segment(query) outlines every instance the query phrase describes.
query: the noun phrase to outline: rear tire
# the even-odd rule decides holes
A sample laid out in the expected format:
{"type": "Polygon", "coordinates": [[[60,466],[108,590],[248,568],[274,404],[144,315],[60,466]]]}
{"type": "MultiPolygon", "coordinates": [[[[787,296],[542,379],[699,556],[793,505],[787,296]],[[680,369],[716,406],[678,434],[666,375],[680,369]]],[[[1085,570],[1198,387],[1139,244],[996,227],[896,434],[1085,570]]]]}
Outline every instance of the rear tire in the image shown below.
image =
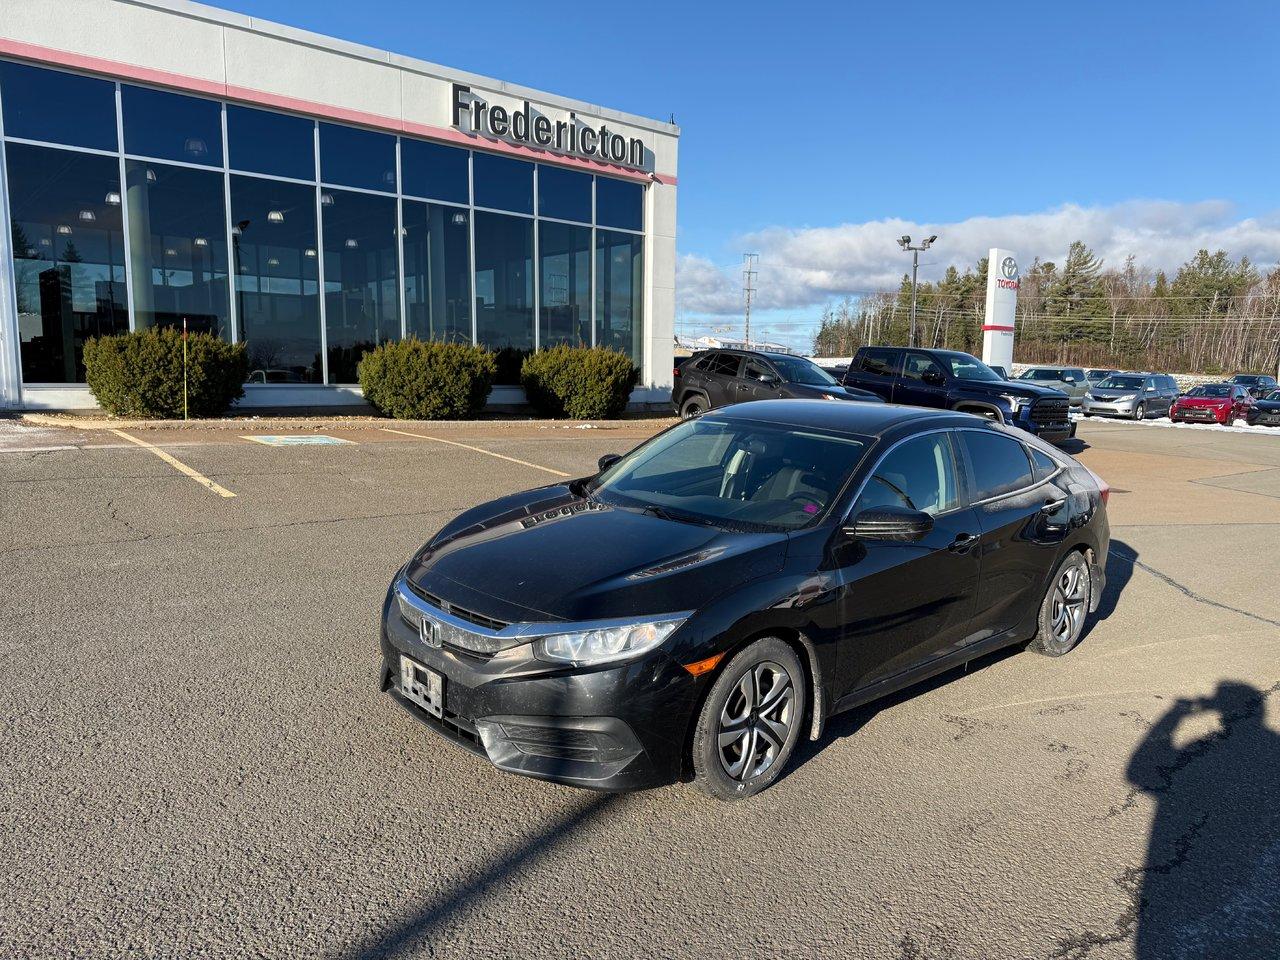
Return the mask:
{"type": "Polygon", "coordinates": [[[724,801],[745,799],[767,788],[780,776],[795,749],[805,717],[807,694],[804,670],[794,650],[780,639],[768,636],[749,645],[729,659],[709,692],[696,721],[692,744],[692,762],[695,786],[704,793],[724,801]]]}
{"type": "Polygon", "coordinates": [[[709,408],[707,402],[702,398],[698,396],[694,396],[685,400],[681,406],[680,411],[680,415],[682,419],[688,419],[705,413],[709,408]]]}
{"type": "Polygon", "coordinates": [[[1078,644],[1088,617],[1092,588],[1092,577],[1088,562],[1079,551],[1071,551],[1060,564],[1051,580],[1039,612],[1037,633],[1030,643],[1028,648],[1044,655],[1056,657],[1066,654],[1078,644]]]}

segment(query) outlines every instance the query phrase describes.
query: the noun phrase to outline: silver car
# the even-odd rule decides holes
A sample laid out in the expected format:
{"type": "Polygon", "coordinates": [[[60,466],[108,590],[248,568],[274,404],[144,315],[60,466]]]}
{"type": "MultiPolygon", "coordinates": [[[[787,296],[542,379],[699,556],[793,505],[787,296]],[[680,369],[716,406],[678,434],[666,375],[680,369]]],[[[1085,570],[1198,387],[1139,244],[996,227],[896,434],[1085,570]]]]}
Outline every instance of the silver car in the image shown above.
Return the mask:
{"type": "Polygon", "coordinates": [[[1079,407],[1090,387],[1083,368],[1036,365],[1028,368],[1018,375],[1017,379],[1030,381],[1039,385],[1059,390],[1067,394],[1073,407],[1079,407]]]}
{"type": "Polygon", "coordinates": [[[1116,373],[1090,388],[1082,403],[1085,416],[1103,415],[1141,420],[1151,416],[1167,415],[1172,404],[1179,394],[1178,388],[1173,378],[1168,375],[1145,373],[1116,373]]]}

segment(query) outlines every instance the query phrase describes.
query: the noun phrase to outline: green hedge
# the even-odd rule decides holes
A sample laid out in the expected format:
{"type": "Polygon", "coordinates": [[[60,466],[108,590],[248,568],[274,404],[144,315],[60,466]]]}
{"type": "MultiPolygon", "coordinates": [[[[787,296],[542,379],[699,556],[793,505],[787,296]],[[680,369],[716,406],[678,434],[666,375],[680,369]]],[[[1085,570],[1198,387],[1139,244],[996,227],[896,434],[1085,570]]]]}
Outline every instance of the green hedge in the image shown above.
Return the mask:
{"type": "Polygon", "coordinates": [[[400,419],[456,419],[473,416],[485,405],[496,371],[494,356],[483,348],[467,344],[426,341],[411,338],[400,342],[384,344],[366,353],[358,367],[358,377],[366,400],[382,414],[400,419]]]}
{"type": "Polygon", "coordinates": [[[521,371],[521,381],[530,404],[542,415],[554,417],[567,416],[574,419],[611,419],[622,415],[640,374],[627,355],[602,347],[588,348],[563,345],[533,353],[524,361],[521,371]]]}
{"type": "MultiPolygon", "coordinates": [[[[90,339],[83,349],[87,385],[102,408],[115,416],[179,419],[183,416],[183,335],[176,328],[153,328],[138,332],[90,339]]],[[[245,344],[231,344],[208,333],[193,333],[187,341],[187,404],[190,417],[218,416],[242,396],[249,365],[245,344]]]]}

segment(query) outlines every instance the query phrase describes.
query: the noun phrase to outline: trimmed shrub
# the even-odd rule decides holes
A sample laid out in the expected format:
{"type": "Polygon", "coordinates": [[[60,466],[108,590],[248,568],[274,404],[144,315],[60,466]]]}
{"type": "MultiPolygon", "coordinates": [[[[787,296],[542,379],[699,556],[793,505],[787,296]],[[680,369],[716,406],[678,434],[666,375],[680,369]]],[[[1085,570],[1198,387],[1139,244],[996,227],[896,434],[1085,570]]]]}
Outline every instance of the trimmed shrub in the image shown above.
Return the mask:
{"type": "Polygon", "coordinates": [[[639,378],[639,371],[625,354],[603,347],[576,347],[561,345],[534,353],[525,360],[521,370],[521,381],[531,405],[541,414],[554,417],[567,416],[574,419],[612,419],[621,415],[639,378]]]}
{"type": "MultiPolygon", "coordinates": [[[[183,417],[183,336],[180,329],[169,327],[89,339],[83,352],[87,383],[96,400],[108,413],[118,416],[174,419],[183,417]]],[[[218,416],[243,395],[248,366],[246,345],[229,343],[208,333],[191,333],[187,341],[187,407],[191,417],[218,416]]]]}
{"type": "Polygon", "coordinates": [[[358,366],[358,378],[366,400],[382,414],[399,419],[458,419],[473,416],[484,407],[496,372],[494,356],[483,348],[467,344],[426,341],[411,338],[403,341],[385,344],[366,353],[358,366]]]}

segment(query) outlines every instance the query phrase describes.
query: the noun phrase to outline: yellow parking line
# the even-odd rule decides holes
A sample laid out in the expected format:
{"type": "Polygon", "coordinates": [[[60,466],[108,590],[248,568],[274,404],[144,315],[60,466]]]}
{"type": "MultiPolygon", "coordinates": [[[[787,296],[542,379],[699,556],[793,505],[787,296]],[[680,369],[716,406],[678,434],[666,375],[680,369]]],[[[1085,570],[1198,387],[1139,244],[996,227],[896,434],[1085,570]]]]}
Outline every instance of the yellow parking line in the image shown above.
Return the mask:
{"type": "Polygon", "coordinates": [[[218,495],[225,498],[233,498],[237,495],[218,484],[154,445],[117,429],[111,429],[112,433],[149,451],[177,470],[218,495]]]}
{"type": "Polygon", "coordinates": [[[569,477],[573,475],[567,473],[471,445],[434,436],[413,433],[389,428],[379,428],[386,432],[438,442],[470,450],[476,452],[562,477],[569,477]]]}

